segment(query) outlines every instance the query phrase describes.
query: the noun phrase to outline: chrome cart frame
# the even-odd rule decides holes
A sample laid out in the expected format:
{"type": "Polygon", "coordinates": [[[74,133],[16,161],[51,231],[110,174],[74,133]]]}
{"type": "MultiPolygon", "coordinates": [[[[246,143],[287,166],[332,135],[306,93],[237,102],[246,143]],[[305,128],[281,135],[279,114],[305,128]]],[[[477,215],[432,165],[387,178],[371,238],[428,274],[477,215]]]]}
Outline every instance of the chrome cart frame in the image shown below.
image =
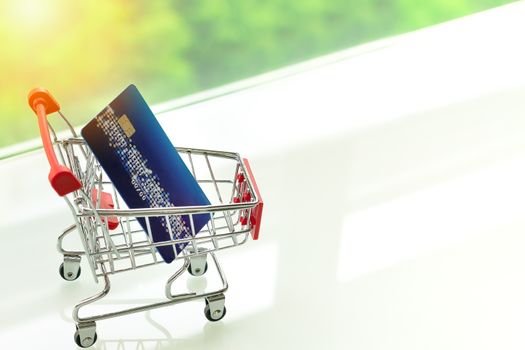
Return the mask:
{"type": "Polygon", "coordinates": [[[263,203],[248,162],[236,153],[188,148],[176,148],[197,181],[206,193],[212,205],[198,206],[128,209],[123,206],[124,202],[83,140],[60,111],[57,103],[45,89],[35,89],[30,93],[29,102],[38,117],[44,148],[51,166],[50,182],[59,195],[63,196],[73,215],[74,224],[70,226],[58,237],[57,250],[64,258],[58,272],[67,281],[77,280],[81,272],[81,259],[86,260],[95,282],[102,278],[104,285],[102,291],[78,303],[73,310],[73,318],[76,324],[75,341],[80,347],[90,347],[97,340],[96,326],[97,321],[195,300],[204,299],[205,303],[204,314],[211,321],[218,321],[226,315],[224,294],[228,288],[227,280],[216,255],[217,251],[243,245],[250,235],[257,240],[262,212],[263,203]],[[84,317],[79,316],[81,309],[105,297],[111,291],[110,275],[164,263],[156,249],[159,245],[173,247],[177,260],[182,260],[182,265],[167,279],[164,290],[166,299],[155,303],[84,317]],[[195,276],[202,276],[208,269],[209,256],[221,281],[221,287],[212,291],[173,294],[172,287],[178,278],[186,272],[195,276]],[[187,216],[191,224],[191,237],[177,240],[167,224],[172,240],[153,242],[150,226],[151,217],[164,217],[168,223],[168,216],[187,216]],[[56,111],[69,127],[70,137],[59,138],[47,120],[47,115],[56,111]],[[64,248],[64,240],[76,231],[79,235],[83,250],[69,250],[64,248]],[[194,215],[209,215],[210,219],[204,228],[197,233],[193,224],[194,215]],[[147,229],[143,229],[138,220],[145,220],[147,229]],[[54,136],[52,145],[50,134],[54,136]]]}

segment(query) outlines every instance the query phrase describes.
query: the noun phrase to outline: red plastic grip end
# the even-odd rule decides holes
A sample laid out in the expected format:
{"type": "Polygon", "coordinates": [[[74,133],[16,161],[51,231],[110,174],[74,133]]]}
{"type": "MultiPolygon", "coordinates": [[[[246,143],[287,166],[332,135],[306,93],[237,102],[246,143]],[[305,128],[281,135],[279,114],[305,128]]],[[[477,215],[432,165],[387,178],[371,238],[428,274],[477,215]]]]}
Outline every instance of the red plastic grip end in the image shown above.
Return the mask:
{"type": "Polygon", "coordinates": [[[83,185],[81,183],[72,172],[71,170],[64,166],[60,165],[56,167],[53,167],[50,172],[48,177],[52,187],[56,191],[59,196],[63,196],[76,190],[80,189],[83,185]]]}
{"type": "Polygon", "coordinates": [[[60,106],[58,103],[49,92],[49,91],[43,88],[34,88],[29,92],[28,99],[29,104],[32,110],[37,113],[36,105],[43,104],[46,110],[46,114],[50,114],[56,112],[60,110],[60,106]]]}
{"type": "MultiPolygon", "coordinates": [[[[103,191],[101,191],[100,198],[100,209],[114,209],[114,203],[111,194],[103,191]]],[[[107,222],[109,230],[113,230],[117,228],[119,224],[118,218],[115,216],[108,217],[101,217],[102,221],[107,222]]],[[[98,196],[98,191],[94,187],[91,194],[91,198],[94,205],[97,206],[98,196]]]]}
{"type": "Polygon", "coordinates": [[[248,220],[248,218],[243,216],[241,216],[240,219],[241,226],[242,224],[243,226],[247,224],[248,220]]]}
{"type": "Polygon", "coordinates": [[[250,192],[245,192],[242,196],[242,202],[249,202],[251,200],[251,196],[250,192]]]}

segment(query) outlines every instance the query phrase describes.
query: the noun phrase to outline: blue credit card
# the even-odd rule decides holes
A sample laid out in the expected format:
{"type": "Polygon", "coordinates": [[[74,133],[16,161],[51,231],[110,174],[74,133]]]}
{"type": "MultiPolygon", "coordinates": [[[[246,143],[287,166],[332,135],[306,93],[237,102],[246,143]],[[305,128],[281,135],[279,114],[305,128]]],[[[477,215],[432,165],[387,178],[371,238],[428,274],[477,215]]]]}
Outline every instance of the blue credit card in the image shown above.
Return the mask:
{"type": "MultiPolygon", "coordinates": [[[[167,136],[138,90],[134,85],[130,85],[102,111],[82,129],[81,134],[117,190],[129,208],[156,208],[163,207],[209,205],[209,201],[167,136]]],[[[153,242],[160,242],[170,240],[170,230],[174,239],[184,239],[192,236],[190,216],[150,217],[149,221],[153,242]]],[[[165,262],[172,262],[186,244],[175,244],[175,252],[172,245],[156,247],[165,262]]],[[[193,215],[193,225],[196,233],[210,220],[210,214],[193,215]]],[[[145,231],[148,231],[148,226],[144,218],[137,219],[145,231]]]]}

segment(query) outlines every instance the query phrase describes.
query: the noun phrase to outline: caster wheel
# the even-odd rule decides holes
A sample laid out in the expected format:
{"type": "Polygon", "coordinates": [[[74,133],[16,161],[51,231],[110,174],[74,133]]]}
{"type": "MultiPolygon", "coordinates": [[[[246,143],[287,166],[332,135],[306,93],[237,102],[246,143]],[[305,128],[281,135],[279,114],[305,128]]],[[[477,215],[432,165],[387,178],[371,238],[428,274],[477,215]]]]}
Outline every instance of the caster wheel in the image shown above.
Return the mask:
{"type": "Polygon", "coordinates": [[[206,318],[210,321],[215,322],[221,320],[226,314],[226,307],[223,307],[222,310],[215,310],[212,316],[209,305],[206,305],[204,311],[206,318]]]}
{"type": "Polygon", "coordinates": [[[81,273],[81,268],[79,265],[76,273],[72,272],[68,272],[66,275],[64,268],[64,263],[61,263],[59,270],[60,275],[64,280],[68,281],[72,281],[77,280],[81,273]]]}
{"type": "Polygon", "coordinates": [[[208,268],[208,264],[206,261],[202,270],[200,268],[196,268],[194,272],[192,269],[192,265],[190,264],[187,269],[188,272],[193,276],[201,276],[205,274],[208,268]]]}
{"type": "Polygon", "coordinates": [[[87,337],[82,340],[80,339],[80,335],[78,329],[75,333],[74,338],[75,342],[78,346],[82,348],[86,348],[92,346],[97,340],[97,333],[95,332],[93,337],[87,337]]]}

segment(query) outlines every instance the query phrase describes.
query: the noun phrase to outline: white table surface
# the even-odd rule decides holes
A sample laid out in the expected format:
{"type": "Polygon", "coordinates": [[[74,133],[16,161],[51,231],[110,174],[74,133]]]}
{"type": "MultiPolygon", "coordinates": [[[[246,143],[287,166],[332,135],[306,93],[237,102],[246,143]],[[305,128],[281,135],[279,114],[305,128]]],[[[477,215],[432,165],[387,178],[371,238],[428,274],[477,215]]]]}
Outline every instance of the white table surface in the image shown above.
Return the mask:
{"type": "MultiPolygon", "coordinates": [[[[194,302],[98,323],[98,349],[524,349],[525,341],[525,81],[523,35],[525,31],[525,3],[521,2],[406,35],[358,47],[259,78],[253,85],[196,104],[178,100],[156,107],[161,122],[177,145],[237,151],[250,159],[266,204],[260,240],[219,254],[230,284],[226,299],[228,313],[220,323],[208,323],[202,314],[203,302],[194,302]]],[[[72,305],[102,288],[94,283],[84,262],[82,277],[71,284],[60,279],[57,270],[62,258],[55,251],[56,236],[72,221],[66,204],[54,195],[47,183],[47,165],[40,150],[0,162],[0,176],[3,186],[0,202],[2,242],[0,304],[0,340],[4,349],[73,349],[72,305]]],[[[110,308],[146,302],[162,297],[163,285],[174,266],[161,266],[112,277],[112,291],[102,306],[110,308]]],[[[182,281],[181,288],[202,289],[216,282],[210,277],[182,281]]]]}

